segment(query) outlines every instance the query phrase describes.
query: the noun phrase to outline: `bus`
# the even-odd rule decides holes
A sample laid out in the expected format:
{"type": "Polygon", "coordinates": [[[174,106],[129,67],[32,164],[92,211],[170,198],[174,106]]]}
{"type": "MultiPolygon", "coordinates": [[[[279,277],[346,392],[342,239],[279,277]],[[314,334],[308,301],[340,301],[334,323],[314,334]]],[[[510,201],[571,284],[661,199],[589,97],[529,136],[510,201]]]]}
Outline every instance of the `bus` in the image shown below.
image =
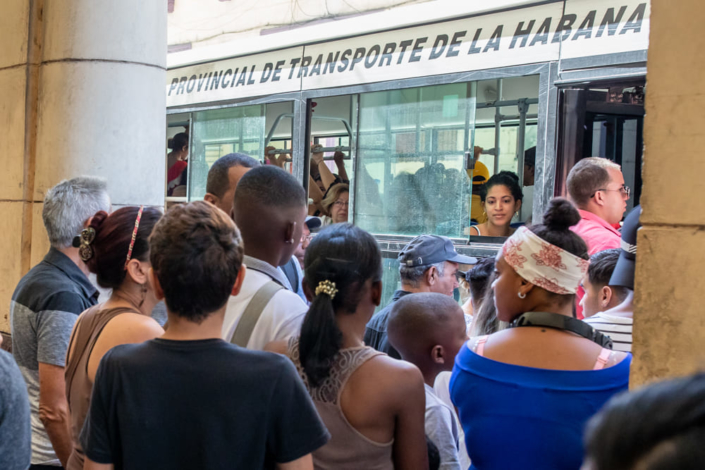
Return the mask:
{"type": "Polygon", "coordinates": [[[389,298],[398,282],[397,252],[413,237],[425,233],[449,236],[461,253],[482,257],[494,256],[503,239],[471,235],[473,176],[482,165],[490,175],[506,170],[515,173],[524,187],[525,203],[514,219],[517,224],[538,220],[552,197],[566,195],[566,175],[579,159],[591,156],[607,157],[622,166],[626,185],[633,189],[628,209],[639,204],[650,2],[637,0],[572,0],[550,1],[506,0],[491,2],[455,2],[455,8],[433,8],[433,2],[406,7],[404,16],[391,9],[248,40],[169,54],[166,89],[168,139],[185,132],[189,138],[188,164],[178,187],[166,197],[165,206],[203,198],[209,166],[221,156],[234,152],[246,153],[263,162],[274,156],[286,155],[285,168],[308,188],[312,145],[322,145],[326,164],[335,172],[334,153],[342,150],[345,170],[350,179],[349,221],[374,234],[384,252],[384,297],[389,298]],[[533,162],[524,161],[530,149],[533,162]]]}

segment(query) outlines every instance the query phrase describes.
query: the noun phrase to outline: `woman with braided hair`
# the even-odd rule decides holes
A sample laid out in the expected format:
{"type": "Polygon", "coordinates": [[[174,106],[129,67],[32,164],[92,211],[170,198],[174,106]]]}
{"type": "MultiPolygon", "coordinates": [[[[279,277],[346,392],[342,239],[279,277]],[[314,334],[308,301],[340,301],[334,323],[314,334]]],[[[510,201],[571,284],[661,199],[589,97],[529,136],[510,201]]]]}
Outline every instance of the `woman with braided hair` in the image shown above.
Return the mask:
{"type": "Polygon", "coordinates": [[[411,364],[393,359],[364,345],[365,326],[380,303],[382,268],[380,250],[374,238],[366,231],[348,224],[336,224],[321,231],[313,240],[306,251],[304,289],[311,304],[302,325],[300,337],[268,344],[268,350],[285,354],[294,362],[331,436],[328,443],[313,453],[314,467],[318,470],[350,470],[363,468],[367,470],[411,470],[428,468],[424,429],[425,395],[423,378],[419,370],[411,364]]]}
{"type": "Polygon", "coordinates": [[[67,465],[67,470],[83,469],[85,457],[79,438],[90,404],[91,392],[100,360],[112,348],[120,344],[139,343],[161,336],[165,332],[150,315],[158,301],[148,280],[148,273],[151,267],[149,260],[149,236],[162,215],[156,208],[134,207],[122,207],[109,215],[103,211],[97,213],[77,241],[80,245],[79,254],[92,273],[96,274],[99,286],[113,290],[109,300],[84,311],[79,317],[72,332],[65,369],[66,393],[69,405],[73,449],[67,465]]]}

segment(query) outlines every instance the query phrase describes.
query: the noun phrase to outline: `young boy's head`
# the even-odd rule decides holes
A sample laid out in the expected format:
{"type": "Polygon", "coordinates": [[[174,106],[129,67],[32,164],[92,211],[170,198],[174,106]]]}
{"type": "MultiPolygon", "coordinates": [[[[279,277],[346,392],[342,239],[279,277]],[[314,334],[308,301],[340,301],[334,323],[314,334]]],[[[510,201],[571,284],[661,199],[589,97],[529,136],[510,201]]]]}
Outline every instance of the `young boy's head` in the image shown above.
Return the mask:
{"type": "Polygon", "coordinates": [[[451,297],[437,293],[417,293],[404,296],[393,305],[390,315],[387,330],[390,343],[398,351],[403,359],[419,367],[427,383],[432,383],[438,373],[452,370],[456,355],[467,339],[465,318],[461,308],[451,297]]]}
{"type": "Polygon", "coordinates": [[[586,293],[580,302],[583,308],[583,313],[586,318],[615,307],[623,302],[626,298],[629,292],[627,288],[615,286],[609,286],[610,279],[612,275],[620,255],[620,249],[611,249],[596,253],[590,259],[590,263],[588,271],[583,280],[582,284],[586,293]]]}
{"type": "Polygon", "coordinates": [[[150,261],[152,265],[152,278],[157,296],[163,296],[169,313],[195,323],[199,324],[210,315],[224,307],[230,295],[238,292],[245,269],[241,269],[243,256],[243,246],[240,232],[228,215],[208,202],[199,201],[176,206],[169,210],[156,225],[150,237],[150,261]]]}

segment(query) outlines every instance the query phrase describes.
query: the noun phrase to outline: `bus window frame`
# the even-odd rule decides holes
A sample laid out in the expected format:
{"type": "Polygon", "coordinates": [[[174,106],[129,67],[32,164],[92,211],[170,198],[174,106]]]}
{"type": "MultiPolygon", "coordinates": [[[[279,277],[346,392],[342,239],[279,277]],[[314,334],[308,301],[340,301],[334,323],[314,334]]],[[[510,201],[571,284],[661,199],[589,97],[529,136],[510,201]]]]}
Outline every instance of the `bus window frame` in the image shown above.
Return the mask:
{"type": "MultiPolygon", "coordinates": [[[[538,220],[549,200],[553,197],[556,161],[556,151],[555,144],[558,94],[555,85],[558,74],[558,61],[483,70],[463,72],[349,86],[308,90],[195,105],[167,108],[167,114],[174,114],[253,105],[286,102],[293,102],[293,174],[307,189],[308,181],[304,178],[306,165],[309,157],[307,153],[307,137],[310,132],[307,116],[311,101],[326,97],[350,95],[353,99],[352,120],[351,125],[354,131],[351,146],[353,174],[357,174],[358,161],[357,154],[357,131],[359,119],[359,94],[447,84],[539,75],[537,134],[539,138],[537,144],[537,155],[543,156],[536,161],[536,182],[542,189],[534,194],[533,217],[538,220]]],[[[411,240],[413,236],[392,235],[380,233],[372,233],[379,240],[411,240]]],[[[473,238],[472,245],[482,251],[491,246],[495,252],[498,244],[489,244],[473,238]]],[[[355,214],[355,202],[354,198],[355,182],[353,177],[351,184],[350,213],[355,214]]],[[[454,238],[453,242],[460,245],[469,243],[467,238],[454,238]]]]}

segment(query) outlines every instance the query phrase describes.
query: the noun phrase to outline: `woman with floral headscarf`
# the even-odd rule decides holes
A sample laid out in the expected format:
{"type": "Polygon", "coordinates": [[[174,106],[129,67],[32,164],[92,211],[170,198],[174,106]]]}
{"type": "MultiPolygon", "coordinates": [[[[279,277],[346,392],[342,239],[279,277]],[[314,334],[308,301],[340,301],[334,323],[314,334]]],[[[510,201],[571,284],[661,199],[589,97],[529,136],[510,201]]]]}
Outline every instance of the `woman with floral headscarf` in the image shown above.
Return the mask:
{"type": "Polygon", "coordinates": [[[473,469],[527,468],[547,470],[556,469],[580,469],[583,457],[582,432],[585,423],[614,394],[627,389],[631,355],[611,351],[611,340],[572,316],[576,292],[588,265],[587,247],[584,241],[569,229],[581,220],[578,211],[565,199],[553,199],[542,223],[529,228],[521,227],[505,243],[497,256],[495,270],[496,278],[492,285],[499,320],[510,323],[510,328],[490,335],[471,339],[457,356],[450,387],[452,400],[457,407],[473,469]]]}

